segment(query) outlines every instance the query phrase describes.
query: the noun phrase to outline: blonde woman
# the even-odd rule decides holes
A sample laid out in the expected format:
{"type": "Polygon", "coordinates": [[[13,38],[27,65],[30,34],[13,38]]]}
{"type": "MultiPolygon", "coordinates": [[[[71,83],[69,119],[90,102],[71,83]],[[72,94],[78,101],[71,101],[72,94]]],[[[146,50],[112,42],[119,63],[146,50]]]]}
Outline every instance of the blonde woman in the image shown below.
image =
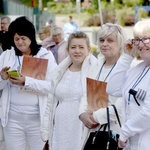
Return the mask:
{"type": "Polygon", "coordinates": [[[82,128],[82,122],[79,120],[78,113],[79,106],[81,102],[81,98],[86,89],[86,77],[88,71],[94,63],[98,60],[91,54],[90,50],[91,50],[88,36],[82,32],[77,32],[70,35],[68,42],[67,48],[68,56],[65,60],[60,63],[55,71],[52,76],[52,80],[51,82],[52,88],[50,92],[51,95],[47,104],[47,108],[46,112],[45,117],[41,131],[42,131],[42,138],[44,141],[49,140],[50,150],[79,150],[81,142],[82,128]]]}
{"type": "Polygon", "coordinates": [[[142,20],[135,25],[133,29],[134,38],[128,42],[125,50],[123,56],[119,60],[112,74],[111,78],[108,83],[107,91],[114,96],[123,96],[123,110],[125,123],[122,125],[120,137],[119,146],[123,148],[129,144],[130,150],[149,150],[150,125],[150,120],[149,122],[150,114],[150,91],[149,87],[150,83],[150,25],[149,27],[150,21],[148,20],[142,20]],[[133,59],[133,54],[136,53],[143,61],[134,67],[130,68],[130,65],[133,59]]]}
{"type": "MultiPolygon", "coordinates": [[[[98,48],[100,51],[100,56],[97,63],[90,69],[88,76],[89,77],[93,79],[101,81],[108,82],[109,79],[112,72],[115,67],[116,64],[124,49],[124,43],[126,39],[126,37],[122,27],[116,24],[107,23],[103,25],[102,26],[98,33],[97,39],[98,43],[98,48]]],[[[91,132],[97,131],[100,127],[102,125],[106,124],[107,122],[107,117],[106,108],[101,108],[97,110],[92,111],[92,112],[88,110],[88,106],[86,92],[82,99],[79,111],[80,116],[79,117],[82,122],[83,122],[84,126],[84,131],[82,137],[81,150],[84,150],[85,148],[86,143],[91,132]]],[[[111,105],[113,104],[115,105],[117,109],[121,120],[121,112],[122,106],[121,108],[122,103],[121,98],[113,97],[109,95],[108,98],[108,105],[110,112],[110,128],[118,133],[119,133],[120,129],[120,128],[117,122],[113,108],[111,105]]],[[[99,147],[101,147],[101,143],[99,143],[99,147]]]]}
{"type": "Polygon", "coordinates": [[[51,29],[47,26],[44,26],[40,28],[38,32],[38,33],[41,43],[40,43],[44,48],[48,49],[49,46],[54,46],[55,44],[55,43],[52,39],[51,33],[51,29]]]}

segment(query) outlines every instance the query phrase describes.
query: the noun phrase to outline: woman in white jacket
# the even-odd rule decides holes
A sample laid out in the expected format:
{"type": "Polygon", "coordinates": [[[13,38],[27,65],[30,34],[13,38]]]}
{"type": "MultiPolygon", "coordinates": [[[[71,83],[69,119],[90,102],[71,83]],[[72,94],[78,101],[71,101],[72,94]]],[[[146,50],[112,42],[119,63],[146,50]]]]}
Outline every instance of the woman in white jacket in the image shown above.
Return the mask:
{"type": "Polygon", "coordinates": [[[68,40],[68,44],[67,49],[69,56],[63,61],[59,65],[55,71],[52,76],[51,86],[52,86],[50,98],[49,99],[47,105],[46,113],[44,117],[44,121],[41,130],[42,138],[44,141],[49,140],[50,150],[79,150],[81,140],[82,130],[82,122],[79,120],[78,115],[79,103],[80,105],[82,95],[86,89],[86,79],[87,73],[91,66],[96,63],[97,59],[91,54],[90,49],[90,44],[88,36],[83,32],[79,31],[71,34],[68,40]]]}
{"type": "Polygon", "coordinates": [[[51,85],[50,84],[51,76],[50,78],[52,72],[57,65],[54,58],[52,53],[47,51],[46,49],[37,44],[35,37],[35,29],[33,24],[25,17],[19,17],[10,24],[9,28],[9,32],[12,39],[12,46],[11,50],[3,52],[0,57],[0,89],[3,90],[1,98],[2,107],[1,114],[1,120],[4,131],[4,137],[6,146],[6,150],[25,150],[26,140],[29,144],[31,150],[42,150],[45,143],[41,140],[40,133],[40,127],[42,122],[46,107],[47,100],[51,85]],[[7,73],[8,70],[19,70],[22,64],[22,60],[25,55],[33,57],[43,58],[44,59],[48,59],[48,64],[46,73],[45,80],[41,80],[20,74],[20,77],[9,76],[7,73]],[[9,55],[8,60],[3,68],[3,64],[8,56],[9,55]]]}
{"type": "MultiPolygon", "coordinates": [[[[98,33],[98,47],[101,53],[97,63],[90,69],[88,77],[97,80],[101,81],[108,82],[110,75],[115,67],[115,65],[120,56],[121,55],[124,48],[124,43],[126,39],[126,37],[122,27],[116,24],[107,23],[103,25],[102,26],[98,33]]],[[[106,108],[101,108],[93,111],[88,109],[88,105],[87,98],[86,93],[82,100],[82,102],[80,106],[79,114],[80,119],[83,123],[85,125],[84,127],[84,131],[82,137],[81,150],[85,149],[86,142],[91,132],[97,131],[100,127],[100,125],[103,125],[107,123],[107,117],[106,108]]],[[[110,105],[114,104],[115,105],[117,109],[121,120],[121,115],[122,103],[121,98],[114,97],[110,96],[108,96],[108,104],[110,112],[110,122],[111,122],[110,126],[111,130],[113,130],[117,132],[115,133],[119,133],[120,128],[116,118],[115,113],[112,106],[110,105]]],[[[101,144],[99,141],[99,148],[101,144]]]]}
{"type": "Polygon", "coordinates": [[[149,145],[150,131],[150,79],[150,20],[142,20],[135,25],[133,29],[134,38],[126,44],[125,52],[118,62],[110,80],[109,79],[107,90],[108,93],[114,96],[123,96],[124,110],[123,108],[124,115],[124,119],[125,123],[122,125],[119,144],[120,147],[124,147],[128,144],[131,150],[148,150],[150,149],[149,145]],[[141,58],[142,62],[136,66],[130,69],[130,65],[134,57],[134,53],[141,58]]]}

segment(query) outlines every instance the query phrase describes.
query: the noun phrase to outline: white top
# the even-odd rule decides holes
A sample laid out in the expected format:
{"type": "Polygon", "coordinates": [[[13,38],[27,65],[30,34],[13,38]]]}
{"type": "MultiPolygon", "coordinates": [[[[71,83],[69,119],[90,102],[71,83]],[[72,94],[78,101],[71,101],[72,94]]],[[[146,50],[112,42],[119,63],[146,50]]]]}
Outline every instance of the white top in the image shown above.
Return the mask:
{"type": "MultiPolygon", "coordinates": [[[[31,110],[31,114],[33,112],[37,113],[37,109],[40,116],[40,120],[42,124],[44,113],[45,115],[45,111],[48,98],[50,89],[51,89],[51,85],[50,81],[51,79],[51,75],[55,67],[57,66],[53,55],[50,51],[48,51],[44,48],[41,47],[36,56],[34,57],[47,59],[49,60],[48,63],[47,69],[46,76],[45,80],[39,80],[26,76],[25,79],[25,85],[23,86],[25,89],[29,89],[30,91],[35,92],[34,97],[30,92],[30,99],[29,96],[27,97],[28,94],[23,94],[22,97],[25,96],[24,98],[20,98],[19,95],[15,95],[14,91],[17,92],[16,90],[17,88],[15,87],[14,86],[12,90],[12,85],[10,81],[8,80],[2,80],[0,76],[0,89],[3,89],[3,92],[1,97],[2,107],[2,111],[0,112],[2,125],[3,126],[5,127],[7,124],[9,111],[11,107],[12,110],[12,105],[16,103],[19,104],[21,100],[24,103],[26,103],[26,106],[31,110]],[[29,103],[32,98],[31,106],[28,105],[28,101],[29,103]],[[19,98],[17,103],[17,98],[19,98]],[[38,103],[38,107],[36,107],[37,105],[38,103]]],[[[0,68],[1,70],[3,66],[3,62],[5,62],[6,57],[8,53],[8,51],[10,51],[10,54],[7,63],[6,62],[5,66],[10,66],[11,71],[12,70],[17,69],[18,64],[16,62],[18,58],[16,57],[14,48],[12,46],[12,49],[10,50],[4,51],[0,56],[0,68]]],[[[21,105],[19,105],[18,109],[20,109],[21,105]]],[[[23,110],[26,111],[28,110],[24,107],[27,110],[23,110]]]]}
{"type": "MultiPolygon", "coordinates": [[[[33,114],[37,114],[39,109],[38,106],[38,100],[37,95],[33,94],[30,93],[32,92],[23,92],[19,90],[19,86],[15,85],[10,83],[11,89],[10,87],[11,92],[10,105],[11,103],[10,107],[10,111],[11,110],[15,111],[19,113],[33,114]]],[[[14,68],[17,69],[19,65],[20,67],[22,63],[22,58],[24,57],[20,56],[16,56],[14,68]]]]}
{"type": "Polygon", "coordinates": [[[108,93],[113,95],[114,96],[123,96],[124,101],[123,102],[123,107],[124,119],[125,123],[122,126],[120,137],[121,140],[124,141],[129,140],[130,148],[132,150],[149,150],[150,127],[150,120],[149,122],[150,114],[150,92],[149,88],[150,82],[150,66],[146,67],[146,63],[144,62],[139,63],[139,64],[134,67],[130,68],[130,65],[133,59],[134,58],[127,54],[124,54],[118,61],[116,67],[113,71],[112,75],[107,85],[107,91],[108,93]],[[139,107],[131,94],[129,97],[129,90],[133,88],[136,92],[139,89],[146,91],[146,95],[144,99],[144,100],[137,99],[138,103],[139,102],[140,106],[139,107]]]}
{"type": "MultiPolygon", "coordinates": [[[[88,77],[96,80],[98,79],[98,75],[100,81],[103,81],[108,82],[110,78],[110,76],[115,67],[113,66],[108,67],[104,65],[105,61],[105,59],[99,58],[97,63],[95,63],[89,71],[88,77]]],[[[116,131],[116,133],[118,133],[120,132],[120,128],[119,125],[117,121],[116,115],[115,115],[113,107],[110,105],[114,104],[116,107],[121,121],[122,119],[121,113],[122,109],[122,98],[120,97],[114,97],[110,95],[108,95],[108,103],[110,118],[110,126],[111,130],[116,131]]],[[[107,117],[106,108],[102,108],[95,111],[93,113],[94,120],[102,125],[107,123],[107,117]]],[[[98,125],[98,127],[91,130],[92,129],[86,128],[84,125],[84,129],[82,137],[81,146],[80,150],[83,150],[87,140],[90,134],[90,132],[92,132],[98,129],[99,127],[98,125]]],[[[87,101],[87,97],[86,92],[82,98],[79,110],[79,115],[87,111],[87,105],[88,105],[87,101]]]]}
{"type": "Polygon", "coordinates": [[[55,95],[59,102],[59,103],[56,109],[54,123],[53,137],[52,146],[52,150],[78,150],[80,145],[81,140],[82,128],[82,124],[80,120],[79,121],[78,113],[79,105],[81,98],[82,94],[81,79],[81,72],[72,72],[68,69],[64,74],[62,78],[58,84],[56,88],[55,95]]]}

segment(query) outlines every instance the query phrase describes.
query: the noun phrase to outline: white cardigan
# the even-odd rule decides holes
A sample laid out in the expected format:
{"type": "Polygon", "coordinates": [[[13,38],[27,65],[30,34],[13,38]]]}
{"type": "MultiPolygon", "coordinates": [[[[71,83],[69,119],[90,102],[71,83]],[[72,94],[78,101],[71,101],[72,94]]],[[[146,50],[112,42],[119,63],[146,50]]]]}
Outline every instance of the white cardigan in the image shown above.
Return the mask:
{"type": "Polygon", "coordinates": [[[138,88],[145,90],[147,92],[144,101],[137,100],[140,104],[140,106],[137,105],[133,97],[134,96],[130,96],[130,101],[128,101],[129,95],[128,91],[132,88],[136,81],[138,77],[139,77],[146,66],[145,62],[141,62],[141,63],[134,67],[130,68],[130,63],[131,63],[133,59],[134,58],[126,54],[124,54],[119,60],[114,71],[113,72],[112,76],[109,81],[107,87],[107,91],[108,93],[113,95],[114,96],[123,96],[123,100],[124,106],[123,104],[124,119],[125,123],[123,125],[121,130],[120,139],[123,141],[130,140],[130,137],[135,138],[133,137],[139,136],[139,140],[137,141],[138,145],[137,144],[138,148],[137,150],[149,150],[150,128],[150,70],[137,85],[134,90],[138,91],[138,88]]]}
{"type": "MultiPolygon", "coordinates": [[[[45,58],[49,60],[48,63],[47,71],[46,75],[46,79],[42,81],[43,80],[39,80],[29,77],[25,76],[25,86],[23,87],[27,87],[33,91],[40,93],[38,94],[37,94],[39,101],[39,105],[41,122],[42,122],[46,107],[47,100],[48,98],[48,94],[50,90],[51,85],[50,84],[51,77],[50,77],[52,72],[57,65],[55,61],[55,59],[52,53],[41,47],[40,51],[38,52],[36,56],[33,57],[45,58]]],[[[5,127],[7,123],[8,119],[9,108],[10,104],[10,81],[8,80],[2,80],[0,76],[0,89],[3,89],[3,91],[0,101],[1,99],[2,111],[0,112],[1,116],[2,126],[5,127]]],[[[16,57],[14,48],[12,46],[11,53],[9,59],[8,63],[7,61],[7,66],[10,66],[12,70],[13,69],[14,69],[15,60],[17,59],[16,57]]],[[[5,50],[0,56],[0,70],[1,70],[3,66],[3,62],[7,53],[5,50]]]]}
{"type": "MultiPolygon", "coordinates": [[[[122,115],[121,116],[122,106],[122,98],[119,98],[108,95],[108,102],[110,118],[110,124],[111,130],[113,130],[117,132],[118,134],[120,131],[120,127],[117,121],[116,115],[115,115],[113,107],[109,105],[112,105],[113,103],[116,107],[121,121],[122,115]]],[[[107,122],[107,117],[106,108],[102,108],[98,110],[94,112],[93,111],[93,116],[95,120],[101,124],[106,124],[107,122]]],[[[104,58],[99,58],[97,63],[93,66],[89,72],[89,73],[88,77],[93,79],[97,80],[97,76],[99,73],[100,69],[105,61],[104,58]]],[[[84,130],[82,136],[81,146],[81,150],[83,150],[84,147],[89,136],[90,132],[90,130],[84,126],[84,130]]],[[[86,92],[85,94],[82,98],[82,99],[79,110],[79,115],[87,111],[87,101],[86,92]]],[[[109,80],[109,76],[108,79],[104,82],[107,82],[109,80]]]]}
{"type": "MultiPolygon", "coordinates": [[[[52,137],[53,127],[53,122],[55,110],[57,105],[58,101],[54,96],[55,89],[57,85],[62,77],[64,73],[70,65],[72,63],[70,57],[68,56],[63,62],[59,64],[59,65],[53,74],[52,78],[51,87],[52,87],[51,92],[49,95],[49,99],[47,103],[46,112],[45,114],[43,123],[41,129],[41,136],[43,140],[44,141],[49,140],[50,150],[51,148],[52,137]]],[[[86,90],[86,79],[87,73],[91,66],[96,63],[97,59],[91,54],[89,54],[85,59],[82,65],[81,72],[81,79],[83,92],[87,91],[86,90]]]]}

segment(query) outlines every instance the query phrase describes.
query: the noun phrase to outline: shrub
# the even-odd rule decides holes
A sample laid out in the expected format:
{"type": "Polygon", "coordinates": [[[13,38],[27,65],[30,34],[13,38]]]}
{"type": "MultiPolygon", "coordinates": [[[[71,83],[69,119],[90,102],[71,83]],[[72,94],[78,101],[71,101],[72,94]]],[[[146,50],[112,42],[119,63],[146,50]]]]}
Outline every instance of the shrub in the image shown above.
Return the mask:
{"type": "Polygon", "coordinates": [[[100,20],[99,16],[96,16],[92,17],[86,20],[84,23],[85,26],[100,26],[101,22],[100,24],[100,20]]]}
{"type": "Polygon", "coordinates": [[[143,8],[139,8],[139,9],[136,16],[137,20],[141,20],[141,19],[149,17],[148,16],[148,11],[147,11],[143,8]]]}
{"type": "Polygon", "coordinates": [[[58,3],[54,2],[49,2],[47,3],[47,7],[50,13],[51,12],[52,12],[56,14],[65,14],[76,13],[76,8],[74,4],[72,3],[66,3],[56,2],[58,3]]]}
{"type": "Polygon", "coordinates": [[[97,48],[97,45],[92,45],[91,48],[92,54],[96,57],[98,57],[99,53],[100,53],[97,48]]]}
{"type": "Polygon", "coordinates": [[[134,24],[134,10],[131,8],[124,7],[124,8],[117,10],[116,11],[116,16],[118,24],[122,25],[123,26],[131,24],[134,24]]]}

